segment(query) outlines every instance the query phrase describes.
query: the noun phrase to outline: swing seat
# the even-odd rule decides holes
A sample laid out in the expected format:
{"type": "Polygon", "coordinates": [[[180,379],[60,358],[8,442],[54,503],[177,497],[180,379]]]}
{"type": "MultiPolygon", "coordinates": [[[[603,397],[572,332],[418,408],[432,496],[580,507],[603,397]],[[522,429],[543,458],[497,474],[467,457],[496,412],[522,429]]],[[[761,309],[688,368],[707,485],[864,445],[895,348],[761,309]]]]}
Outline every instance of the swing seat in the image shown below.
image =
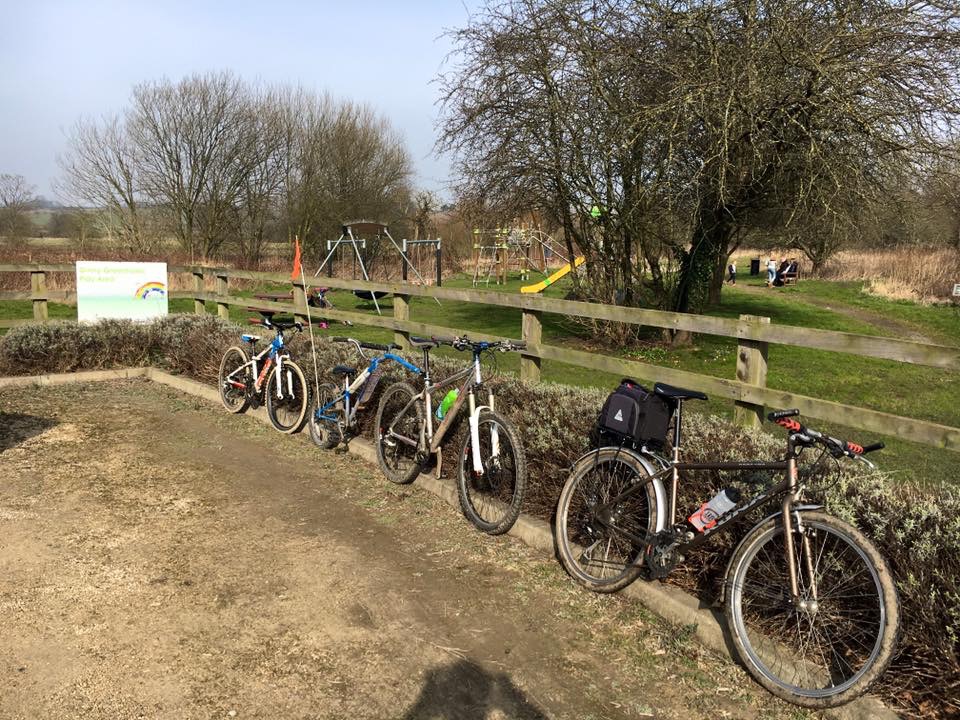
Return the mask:
{"type": "Polygon", "coordinates": [[[369,300],[373,300],[374,296],[378,300],[390,294],[390,293],[383,291],[355,290],[354,289],[353,294],[360,299],[369,300]]]}

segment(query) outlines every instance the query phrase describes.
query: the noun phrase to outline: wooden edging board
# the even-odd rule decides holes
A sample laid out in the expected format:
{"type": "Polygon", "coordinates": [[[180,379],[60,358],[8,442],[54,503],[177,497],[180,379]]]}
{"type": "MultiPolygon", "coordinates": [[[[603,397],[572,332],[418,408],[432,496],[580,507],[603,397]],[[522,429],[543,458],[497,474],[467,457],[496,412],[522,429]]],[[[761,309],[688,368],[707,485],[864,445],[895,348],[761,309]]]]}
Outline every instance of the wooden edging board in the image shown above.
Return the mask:
{"type": "MultiPolygon", "coordinates": [[[[637,581],[625,588],[622,593],[638,601],[665,620],[680,625],[696,627],[694,633],[702,645],[722,655],[735,660],[719,613],[688,593],[656,581],[637,581]]],[[[142,377],[185,393],[216,403],[220,403],[219,394],[214,387],[150,367],[18,377],[0,377],[0,388],[104,381],[142,377]]],[[[837,720],[895,720],[900,717],[874,696],[867,696],[840,707],[822,711],[824,715],[837,720]]],[[[552,527],[541,519],[522,513],[508,534],[535,549],[555,554],[552,527]]],[[[459,510],[459,502],[454,485],[423,473],[413,483],[430,492],[459,510]]],[[[348,451],[375,466],[377,462],[373,445],[362,438],[354,438],[349,442],[348,451]]],[[[269,423],[265,408],[247,412],[262,422],[269,423]]]]}

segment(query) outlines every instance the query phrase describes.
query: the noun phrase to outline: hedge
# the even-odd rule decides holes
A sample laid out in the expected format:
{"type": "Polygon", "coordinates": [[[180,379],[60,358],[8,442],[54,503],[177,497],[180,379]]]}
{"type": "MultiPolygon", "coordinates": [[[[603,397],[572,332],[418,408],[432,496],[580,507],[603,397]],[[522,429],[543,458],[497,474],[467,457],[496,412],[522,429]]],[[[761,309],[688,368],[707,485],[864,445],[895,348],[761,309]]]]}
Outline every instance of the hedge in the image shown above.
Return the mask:
{"type": "MultiPolygon", "coordinates": [[[[899,655],[874,691],[912,717],[946,717],[960,715],[960,498],[954,491],[910,488],[893,482],[881,472],[862,472],[848,463],[809,490],[809,496],[827,503],[832,513],[854,524],[872,538],[893,567],[901,599],[903,620],[899,655]]],[[[70,323],[20,326],[0,339],[0,375],[20,375],[145,365],[153,365],[215,385],[221,354],[244,330],[209,316],[173,316],[149,325],[110,320],[93,326],[70,323]]],[[[521,432],[530,472],[524,510],[549,522],[569,466],[590,447],[590,431],[606,392],[554,384],[528,384],[508,375],[496,375],[490,383],[496,392],[498,410],[511,419],[521,432]]],[[[783,437],[735,427],[724,419],[690,412],[685,415],[684,457],[693,461],[779,457],[784,450],[783,437]]],[[[752,524],[750,520],[687,560],[668,580],[705,598],[717,597],[729,550],[752,524]]],[[[684,479],[679,506],[690,508],[724,486],[745,481],[734,473],[695,473],[684,479]]],[[[316,361],[324,382],[333,381],[326,370],[341,363],[364,365],[350,346],[317,339],[316,361]]],[[[309,344],[304,336],[293,336],[288,343],[313,384],[313,364],[309,359],[309,344]]],[[[435,356],[432,363],[436,378],[463,366],[455,360],[435,356]]],[[[375,398],[359,416],[360,433],[369,436],[376,405],[375,398]]],[[[466,427],[462,422],[445,442],[449,459],[462,442],[466,427]]],[[[379,389],[405,375],[395,367],[387,372],[379,389]]]]}

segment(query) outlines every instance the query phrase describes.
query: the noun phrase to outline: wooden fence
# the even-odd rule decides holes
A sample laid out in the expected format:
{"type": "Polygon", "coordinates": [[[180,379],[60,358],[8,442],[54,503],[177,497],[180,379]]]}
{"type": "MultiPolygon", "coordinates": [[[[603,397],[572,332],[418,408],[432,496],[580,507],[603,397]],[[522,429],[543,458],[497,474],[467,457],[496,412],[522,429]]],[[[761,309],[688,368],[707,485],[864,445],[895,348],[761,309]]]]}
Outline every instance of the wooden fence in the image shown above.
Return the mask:
{"type": "MultiPolygon", "coordinates": [[[[520,363],[521,379],[538,381],[543,360],[555,361],[590,369],[659,381],[698,390],[734,401],[736,422],[746,425],[760,424],[765,406],[776,408],[798,407],[804,415],[851,427],[960,452],[960,428],[899,416],[766,387],[768,345],[772,343],[818,349],[954,370],[960,369],[960,348],[848,333],[771,324],[768,318],[742,315],[739,320],[546,298],[539,296],[329,278],[307,278],[305,283],[290,281],[288,274],[252,272],[203,266],[169,266],[168,273],[192,275],[193,290],[170,291],[171,298],[193,298],[195,312],[205,313],[207,300],[216,303],[220,317],[229,318],[230,305],[290,313],[305,319],[307,293],[311,287],[380,291],[394,294],[392,317],[326,308],[311,308],[311,316],[394,330],[397,342],[404,345],[409,335],[456,335],[464,330],[416,322],[410,318],[410,298],[417,297],[517,308],[523,314],[518,336],[528,344],[520,363]],[[548,313],[737,338],[736,378],[727,379],[545,344],[542,338],[542,316],[548,313]],[[230,279],[290,284],[294,293],[290,304],[229,295],[230,279]],[[213,278],[216,291],[207,292],[207,280],[213,278]]],[[[75,271],[73,264],[47,265],[0,265],[0,272],[30,273],[31,292],[0,292],[0,300],[32,300],[34,320],[0,321],[0,327],[48,320],[47,300],[74,302],[75,292],[46,290],[46,273],[75,271]]],[[[480,339],[505,339],[472,332],[480,339]]]]}

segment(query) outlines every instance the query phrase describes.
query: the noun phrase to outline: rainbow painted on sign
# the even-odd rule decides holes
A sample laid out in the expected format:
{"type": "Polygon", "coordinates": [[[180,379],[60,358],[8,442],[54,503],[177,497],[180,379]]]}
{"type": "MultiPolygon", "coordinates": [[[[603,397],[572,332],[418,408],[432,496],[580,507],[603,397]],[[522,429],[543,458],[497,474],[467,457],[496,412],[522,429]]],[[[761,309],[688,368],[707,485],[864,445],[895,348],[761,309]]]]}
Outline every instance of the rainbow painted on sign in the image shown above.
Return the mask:
{"type": "Polygon", "coordinates": [[[135,298],[148,299],[153,297],[160,298],[166,296],[166,287],[164,283],[155,281],[151,281],[140,286],[135,293],[135,298]]]}

